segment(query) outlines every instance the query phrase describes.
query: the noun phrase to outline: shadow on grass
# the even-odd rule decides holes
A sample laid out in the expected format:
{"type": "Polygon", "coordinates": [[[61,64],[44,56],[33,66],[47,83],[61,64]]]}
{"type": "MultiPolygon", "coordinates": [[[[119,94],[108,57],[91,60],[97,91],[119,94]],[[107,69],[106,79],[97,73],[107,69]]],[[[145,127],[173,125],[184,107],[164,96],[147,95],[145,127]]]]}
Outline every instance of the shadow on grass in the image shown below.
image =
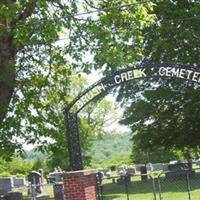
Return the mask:
{"type": "Polygon", "coordinates": [[[164,177],[160,178],[162,192],[187,192],[189,188],[191,192],[194,190],[199,190],[199,196],[200,194],[200,175],[199,173],[192,177],[189,177],[188,182],[186,176],[181,178],[166,178],[164,177]]]}
{"type": "MultiPolygon", "coordinates": [[[[129,183],[128,186],[129,193],[133,194],[138,193],[144,193],[142,194],[146,193],[153,192],[153,185],[152,181],[143,182],[139,181],[132,181],[130,185],[129,183]]],[[[103,189],[104,193],[112,193],[110,192],[116,193],[114,192],[119,193],[125,193],[126,191],[125,184],[121,183],[123,184],[115,183],[106,183],[103,185],[103,189]]]]}
{"type": "Polygon", "coordinates": [[[120,195],[114,195],[104,196],[104,200],[112,200],[119,199],[123,198],[124,199],[122,196],[123,195],[118,194],[120,195]]]}
{"type": "MultiPolygon", "coordinates": [[[[153,190],[153,185],[151,180],[145,182],[137,181],[132,181],[131,184],[128,185],[128,191],[130,199],[135,199],[134,196],[139,194],[140,198],[138,196],[137,199],[141,199],[152,200],[154,195],[153,190]]],[[[127,199],[127,197],[126,188],[124,183],[118,184],[120,183],[105,183],[103,186],[103,195],[105,200],[112,200],[117,199],[121,200],[123,199],[127,199]]]]}
{"type": "MultiPolygon", "coordinates": [[[[164,176],[160,178],[161,188],[163,195],[168,194],[170,194],[173,199],[173,196],[179,198],[179,197],[183,197],[187,198],[188,186],[187,180],[186,177],[182,178],[167,178],[164,176]]],[[[138,200],[143,199],[148,200],[153,199],[154,195],[153,182],[152,180],[148,180],[147,182],[143,182],[139,180],[133,180],[132,179],[131,184],[128,185],[129,196],[130,194],[130,199],[134,199],[138,200]]],[[[107,182],[103,184],[103,191],[104,199],[107,200],[122,199],[126,199],[126,190],[125,185],[124,183],[118,184],[120,183],[112,183],[107,181],[107,182]]],[[[195,191],[195,195],[196,195],[200,196],[200,175],[199,173],[194,176],[189,178],[189,184],[191,193],[193,196],[193,191],[195,191]]],[[[156,190],[157,196],[159,191],[158,183],[158,179],[155,179],[156,190]]]]}

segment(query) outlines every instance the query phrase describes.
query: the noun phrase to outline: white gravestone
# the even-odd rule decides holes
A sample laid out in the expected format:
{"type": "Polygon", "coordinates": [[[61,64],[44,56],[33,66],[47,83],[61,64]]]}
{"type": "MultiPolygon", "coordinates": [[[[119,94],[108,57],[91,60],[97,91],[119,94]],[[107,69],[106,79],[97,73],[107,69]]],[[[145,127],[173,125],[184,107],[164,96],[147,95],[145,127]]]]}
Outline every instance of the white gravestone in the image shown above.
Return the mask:
{"type": "Polygon", "coordinates": [[[26,182],[25,178],[15,178],[13,179],[14,183],[14,187],[23,187],[27,185],[26,182]]]}
{"type": "Polygon", "coordinates": [[[10,191],[12,191],[13,185],[14,187],[13,180],[11,177],[3,177],[1,178],[0,179],[0,195],[3,195],[9,192],[10,191]]]}

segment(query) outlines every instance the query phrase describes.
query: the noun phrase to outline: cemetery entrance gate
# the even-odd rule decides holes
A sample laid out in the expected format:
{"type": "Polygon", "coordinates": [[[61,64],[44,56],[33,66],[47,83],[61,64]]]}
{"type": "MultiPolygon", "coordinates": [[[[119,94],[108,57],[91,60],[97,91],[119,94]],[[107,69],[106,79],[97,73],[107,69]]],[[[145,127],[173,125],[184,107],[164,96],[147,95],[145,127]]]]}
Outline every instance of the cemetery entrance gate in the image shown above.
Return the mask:
{"type": "Polygon", "coordinates": [[[65,111],[67,135],[68,146],[68,150],[70,158],[70,166],[72,171],[81,170],[84,168],[83,164],[83,160],[80,142],[80,136],[78,126],[78,114],[86,105],[92,101],[100,98],[104,96],[110,92],[113,88],[118,86],[126,82],[137,79],[158,78],[169,78],[167,79],[175,78],[184,80],[188,82],[200,83],[200,72],[199,68],[184,65],[174,64],[144,64],[139,67],[137,66],[122,69],[101,79],[95,83],[85,90],[72,101],[67,107],[65,111]]]}

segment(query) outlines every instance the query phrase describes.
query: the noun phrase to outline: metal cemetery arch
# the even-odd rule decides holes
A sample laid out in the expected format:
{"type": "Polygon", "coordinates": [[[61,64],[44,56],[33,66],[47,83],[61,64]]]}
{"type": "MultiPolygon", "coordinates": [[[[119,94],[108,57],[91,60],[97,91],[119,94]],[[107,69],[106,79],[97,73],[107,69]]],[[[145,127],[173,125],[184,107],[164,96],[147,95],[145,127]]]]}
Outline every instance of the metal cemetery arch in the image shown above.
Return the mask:
{"type": "Polygon", "coordinates": [[[80,142],[80,137],[78,127],[78,113],[89,103],[93,100],[101,96],[102,94],[107,92],[114,87],[119,85],[125,82],[137,79],[152,78],[161,77],[170,78],[168,77],[182,79],[191,82],[200,83],[200,69],[198,68],[184,65],[174,64],[176,65],[168,64],[145,64],[139,67],[132,67],[120,70],[103,78],[89,87],[85,90],[72,101],[67,107],[65,111],[67,133],[68,143],[68,150],[70,158],[70,164],[71,170],[83,170],[83,162],[81,149],[80,142]]]}

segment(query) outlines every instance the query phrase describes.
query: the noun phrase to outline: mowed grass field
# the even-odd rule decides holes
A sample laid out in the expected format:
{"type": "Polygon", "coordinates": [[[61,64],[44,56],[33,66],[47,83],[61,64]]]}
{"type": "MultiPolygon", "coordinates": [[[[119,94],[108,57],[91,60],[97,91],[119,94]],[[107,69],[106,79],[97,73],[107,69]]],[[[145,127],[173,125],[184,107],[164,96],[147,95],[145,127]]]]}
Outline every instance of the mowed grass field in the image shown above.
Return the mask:
{"type": "MultiPolygon", "coordinates": [[[[200,200],[200,173],[196,173],[196,175],[195,176],[190,178],[188,183],[186,177],[184,178],[167,178],[163,175],[160,179],[160,185],[158,183],[158,179],[155,179],[155,186],[153,186],[153,182],[150,178],[147,182],[142,182],[139,177],[132,177],[131,180],[131,184],[128,185],[129,200],[154,200],[156,194],[156,200],[161,200],[159,199],[166,200],[200,200]],[[160,194],[159,191],[159,187],[160,187],[162,192],[160,194]],[[188,188],[190,188],[190,192],[188,192],[188,188]],[[154,195],[154,190],[156,191],[154,195]],[[189,197],[190,194],[190,199],[189,197]]],[[[108,179],[103,181],[103,188],[104,200],[126,200],[127,198],[126,190],[125,185],[124,183],[118,184],[120,183],[112,183],[112,179],[108,179]]]]}

